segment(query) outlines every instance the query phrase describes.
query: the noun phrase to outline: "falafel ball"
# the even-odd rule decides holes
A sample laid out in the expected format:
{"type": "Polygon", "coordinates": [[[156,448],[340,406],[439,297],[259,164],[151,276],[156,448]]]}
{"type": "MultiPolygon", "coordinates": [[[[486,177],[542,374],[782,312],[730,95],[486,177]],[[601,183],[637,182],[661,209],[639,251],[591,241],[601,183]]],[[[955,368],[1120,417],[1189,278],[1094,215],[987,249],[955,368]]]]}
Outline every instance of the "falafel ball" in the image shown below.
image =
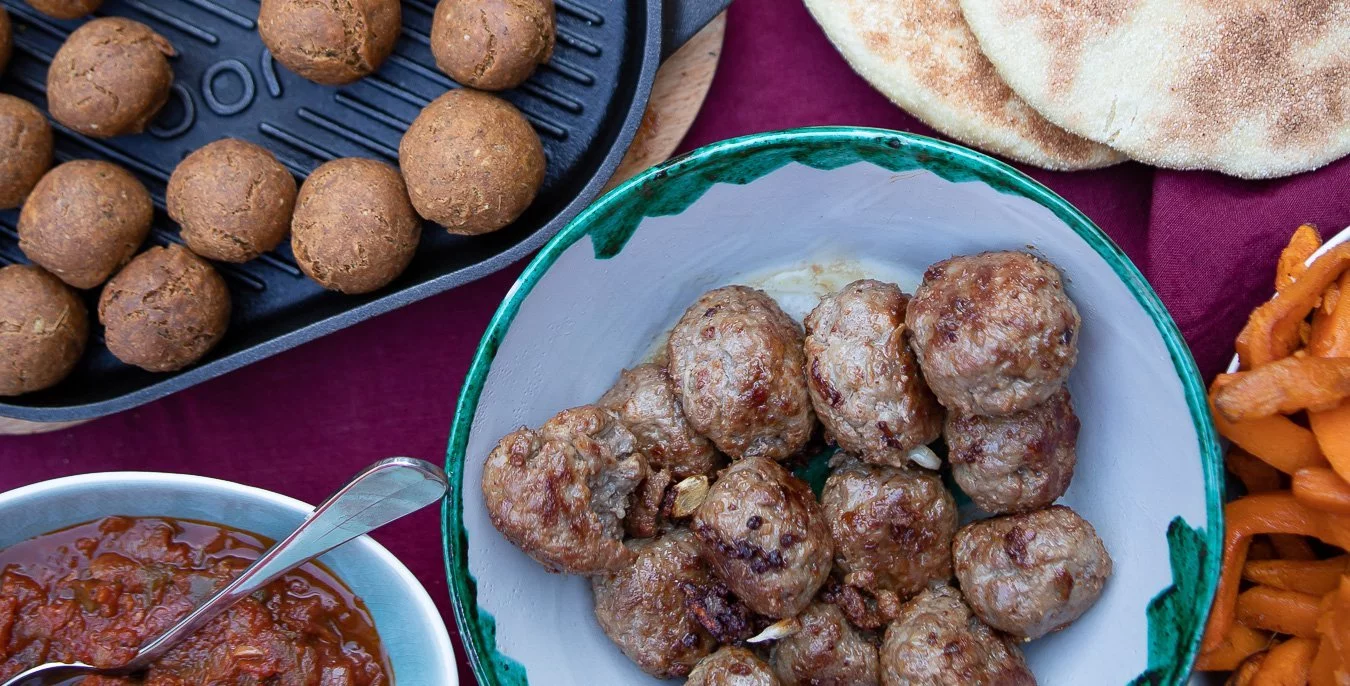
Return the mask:
{"type": "Polygon", "coordinates": [[[973,611],[988,625],[1019,638],[1035,639],[1066,627],[1089,609],[1099,597],[1113,569],[1112,559],[1091,524],[1068,507],[1056,505],[1042,510],[981,520],[968,524],[957,533],[952,546],[956,577],[973,611]]]}
{"type": "Polygon", "coordinates": [[[404,271],[412,260],[421,235],[421,223],[408,199],[403,179],[393,167],[374,160],[359,158],[343,158],[324,163],[306,179],[299,191],[292,220],[292,248],[298,264],[305,273],[325,288],[349,294],[367,293],[387,285],[404,271]]]}
{"type": "Polygon", "coordinates": [[[611,575],[601,575],[592,578],[596,617],[602,629],[644,672],[661,679],[687,676],[698,661],[717,648],[717,643],[688,610],[689,597],[684,587],[703,588],[713,583],[706,565],[700,558],[692,534],[686,529],[678,529],[656,539],[631,540],[625,544],[637,556],[634,563],[611,575]]]}
{"type": "Polygon", "coordinates": [[[68,20],[77,19],[91,14],[101,6],[103,0],[26,0],[29,5],[43,14],[57,19],[68,20]]]}
{"type": "Polygon", "coordinates": [[[0,361],[0,396],[14,396],[47,388],[61,381],[72,371],[83,353],[89,336],[88,314],[81,298],[57,278],[37,267],[26,265],[10,265],[0,269],[0,361]]]}
{"type": "Polygon", "coordinates": [[[926,589],[905,604],[893,623],[887,628],[880,652],[881,682],[886,686],[966,686],[970,684],[996,684],[1000,686],[1035,686],[1036,681],[1015,642],[989,627],[973,614],[956,589],[943,584],[926,589]]]}
{"type": "Polygon", "coordinates": [[[36,185],[21,210],[18,223],[20,249],[32,260],[75,288],[94,288],[129,261],[148,234],[153,217],[153,205],[148,191],[142,183],[122,167],[101,160],[74,160],[54,167],[36,185]]]}
{"type": "Polygon", "coordinates": [[[772,650],[770,662],[777,676],[785,686],[875,686],[878,682],[878,648],[849,624],[843,612],[833,604],[814,602],[797,617],[802,625],[798,632],[776,642],[772,650]]]}
{"type": "Polygon", "coordinates": [[[513,105],[495,96],[466,88],[449,91],[426,106],[404,134],[399,147],[400,166],[413,204],[421,216],[446,228],[452,234],[476,235],[495,231],[509,225],[527,209],[544,183],[546,164],[542,143],[531,125],[513,105]]]}
{"type": "Polygon", "coordinates": [[[1041,404],[1064,383],[1076,361],[1081,320],[1077,309],[1065,292],[1060,273],[1051,263],[1025,252],[987,252],[976,255],[954,257],[929,267],[906,312],[906,322],[912,332],[911,343],[926,381],[944,407],[967,414],[1006,415],[1041,404]]]}
{"type": "Polygon", "coordinates": [[[53,131],[42,111],[29,102],[7,94],[0,94],[0,209],[9,209],[19,207],[51,166],[53,155],[53,131]]]}
{"type": "Polygon", "coordinates": [[[756,456],[782,460],[804,448],[816,424],[804,374],[803,334],[801,328],[763,291],[735,285],[706,292],[688,308],[672,331],[667,346],[667,359],[676,394],[691,426],[733,459],[756,456]]]}
{"type": "Polygon", "coordinates": [[[523,427],[503,437],[484,463],[481,486],[490,521],[508,540],[550,570],[586,575],[616,572],[633,563],[637,554],[622,545],[623,519],[634,492],[649,472],[644,455],[636,451],[635,439],[613,412],[589,405],[563,411],[550,419],[538,431],[523,427]]]}
{"type": "Polygon", "coordinates": [[[193,251],[206,258],[228,262],[245,262],[277,247],[289,229],[297,192],[296,180],[269,150],[239,139],[227,138],[211,143],[195,151],[176,166],[168,182],[166,193],[166,208],[169,216],[181,225],[181,236],[193,251]]]}
{"type": "Polygon", "coordinates": [[[906,340],[905,310],[910,299],[896,285],[868,279],[851,282],[839,292],[825,297],[805,319],[805,364],[812,403],[828,434],[842,449],[869,462],[899,467],[907,464],[907,451],[938,439],[942,428],[942,408],[926,385],[906,340]]]}
{"type": "Polygon", "coordinates": [[[1029,409],[998,417],[987,417],[953,412],[946,418],[945,437],[954,480],[980,509],[991,514],[1026,512],[1048,506],[1065,493],[1070,484],[1076,464],[1076,442],[1080,425],[1066,388],[1062,387],[1044,402],[1029,409]]]}
{"type": "Polygon", "coordinates": [[[754,612],[779,619],[795,616],[809,604],[830,573],[832,558],[832,543],[825,517],[809,486],[771,459],[750,456],[732,464],[712,486],[702,504],[695,510],[690,526],[697,539],[700,553],[718,578],[754,612]]]}
{"type": "Polygon", "coordinates": [[[653,469],[667,469],[675,481],[698,475],[711,475],[721,463],[721,458],[710,441],[693,430],[675,396],[671,380],[664,369],[655,364],[648,363],[623,371],[617,383],[599,399],[598,404],[617,413],[637,438],[639,450],[646,455],[653,469]]]}
{"type": "Polygon", "coordinates": [[[869,592],[880,601],[883,608],[891,608],[924,588],[932,581],[945,581],[952,576],[951,542],[958,526],[958,511],[953,497],[937,475],[925,470],[875,465],[844,458],[827,479],[821,497],[822,507],[834,541],[835,563],[844,576],[844,583],[869,592]]]}
{"type": "Polygon", "coordinates": [[[555,44],[555,10],[553,0],[482,0],[478,2],[466,2],[462,0],[441,0],[436,7],[430,38],[432,52],[439,68],[463,85],[483,90],[502,90],[516,87],[529,78],[536,68],[550,60],[555,44]]]}
{"type": "Polygon", "coordinates": [[[224,280],[211,265],[182,246],[172,244],[167,247],[155,247],[139,255],[107,283],[99,297],[98,316],[105,329],[105,342],[110,352],[121,361],[154,372],[176,371],[198,361],[220,341],[230,324],[231,298],[224,280]]]}
{"type": "Polygon", "coordinates": [[[767,664],[750,651],[742,647],[726,646],[700,661],[690,674],[684,686],[780,686],[781,682],[767,664]]]}
{"type": "Polygon", "coordinates": [[[12,53],[12,27],[10,18],[8,12],[4,7],[0,7],[0,73],[2,73],[7,66],[12,53]]]}
{"type": "Polygon", "coordinates": [[[47,81],[48,107],[53,118],[73,130],[92,137],[104,138],[142,132],[168,101],[174,75],[167,58],[176,53],[168,40],[142,23],[120,17],[105,17],[92,20],[75,30],[57,52],[48,70],[47,81]]]}
{"type": "Polygon", "coordinates": [[[258,30],[262,40],[275,60],[302,77],[318,84],[335,86],[351,83],[376,71],[392,53],[403,27],[400,0],[348,0],[344,2],[325,2],[313,0],[262,0],[258,17],[258,30]]]}

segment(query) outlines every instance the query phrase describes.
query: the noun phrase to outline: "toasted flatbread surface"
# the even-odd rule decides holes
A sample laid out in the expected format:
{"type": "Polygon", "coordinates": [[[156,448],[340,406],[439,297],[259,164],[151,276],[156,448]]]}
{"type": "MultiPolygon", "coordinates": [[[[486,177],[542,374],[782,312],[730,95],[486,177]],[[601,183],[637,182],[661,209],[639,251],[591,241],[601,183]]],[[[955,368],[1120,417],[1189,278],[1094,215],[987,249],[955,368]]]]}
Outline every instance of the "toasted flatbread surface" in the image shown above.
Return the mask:
{"type": "Polygon", "coordinates": [[[1017,93],[1050,120],[1075,133],[1118,149],[1136,159],[1168,168],[1215,170],[1246,178],[1277,177],[1317,168],[1350,153],[1350,0],[959,0],[965,17],[988,58],[1017,93]]]}
{"type": "Polygon", "coordinates": [[[1070,134],[1041,117],[1006,85],[980,51],[976,40],[963,20],[957,0],[806,0],[806,5],[836,47],[857,72],[891,100],[937,130],[964,143],[1032,165],[1061,170],[1095,168],[1119,162],[1125,158],[1109,148],[1070,134]]]}

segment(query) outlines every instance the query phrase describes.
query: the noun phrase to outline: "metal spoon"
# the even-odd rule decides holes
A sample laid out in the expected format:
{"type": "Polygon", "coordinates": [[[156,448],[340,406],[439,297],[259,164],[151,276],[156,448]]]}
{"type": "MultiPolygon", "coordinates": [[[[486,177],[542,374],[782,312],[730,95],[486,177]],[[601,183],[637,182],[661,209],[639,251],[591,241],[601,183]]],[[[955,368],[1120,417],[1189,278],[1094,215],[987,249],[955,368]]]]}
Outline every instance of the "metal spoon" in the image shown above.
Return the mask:
{"type": "Polygon", "coordinates": [[[413,458],[397,457],[379,461],[356,476],[327,499],[290,535],[273,546],[229,584],[209,597],[192,612],[160,635],[144,644],[130,662],[114,668],[100,668],[80,663],[47,663],[28,670],[10,679],[0,686],[58,686],[89,676],[126,676],[144,671],[181,641],[196,632],[230,606],[295,568],[350,540],[440,500],[448,490],[448,482],[443,470],[428,462],[413,458]]]}

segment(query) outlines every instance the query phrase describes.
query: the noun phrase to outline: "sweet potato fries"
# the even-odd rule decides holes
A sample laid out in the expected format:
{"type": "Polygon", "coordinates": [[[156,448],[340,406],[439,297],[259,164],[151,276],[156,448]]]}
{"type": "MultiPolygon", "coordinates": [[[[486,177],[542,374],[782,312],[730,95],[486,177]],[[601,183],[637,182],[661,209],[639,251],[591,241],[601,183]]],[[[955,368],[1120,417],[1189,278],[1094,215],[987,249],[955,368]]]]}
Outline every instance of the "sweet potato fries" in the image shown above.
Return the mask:
{"type": "Polygon", "coordinates": [[[1224,462],[1247,494],[1228,503],[1221,578],[1196,667],[1206,671],[1232,671],[1228,684],[1350,685],[1350,438],[1350,254],[1350,244],[1335,247],[1308,266],[1304,264],[1322,243],[1314,227],[1300,226],[1281,255],[1275,275],[1276,296],[1256,309],[1237,340],[1240,372],[1218,376],[1211,388],[1211,409],[1217,430],[1234,445],[1224,462]]]}

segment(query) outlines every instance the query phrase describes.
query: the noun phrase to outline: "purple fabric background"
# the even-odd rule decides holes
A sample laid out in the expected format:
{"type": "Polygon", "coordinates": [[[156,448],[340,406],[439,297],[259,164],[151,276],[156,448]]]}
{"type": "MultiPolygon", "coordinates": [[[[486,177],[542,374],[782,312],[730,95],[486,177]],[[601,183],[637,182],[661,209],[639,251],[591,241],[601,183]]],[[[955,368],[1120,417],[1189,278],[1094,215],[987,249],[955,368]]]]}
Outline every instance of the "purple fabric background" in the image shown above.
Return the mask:
{"type": "MultiPolygon", "coordinates": [[[[233,480],[315,502],[357,469],[378,458],[402,454],[442,462],[455,399],[473,351],[490,316],[519,271],[518,264],[487,279],[372,320],[145,407],[57,433],[28,437],[0,437],[0,491],[55,477],[91,471],[142,470],[185,472],[233,480]]],[[[1328,235],[1350,224],[1350,158],[1319,171],[1277,181],[1247,182],[1213,174],[1160,171],[1132,163],[1104,170],[1069,174],[1027,170],[1097,221],[1139,265],[1178,320],[1206,376],[1220,370],[1248,310],[1269,293],[1275,255],[1299,222],[1315,222],[1328,235]]],[[[684,143],[684,149],[747,133],[808,125],[853,124],[934,133],[891,104],[850,71],[799,3],[779,0],[738,0],[731,8],[722,61],[704,110],[684,143]]],[[[438,511],[429,509],[375,535],[415,572],[442,608],[451,633],[455,633],[442,563],[438,511]]],[[[467,664],[461,666],[464,682],[473,683],[467,664]]]]}

